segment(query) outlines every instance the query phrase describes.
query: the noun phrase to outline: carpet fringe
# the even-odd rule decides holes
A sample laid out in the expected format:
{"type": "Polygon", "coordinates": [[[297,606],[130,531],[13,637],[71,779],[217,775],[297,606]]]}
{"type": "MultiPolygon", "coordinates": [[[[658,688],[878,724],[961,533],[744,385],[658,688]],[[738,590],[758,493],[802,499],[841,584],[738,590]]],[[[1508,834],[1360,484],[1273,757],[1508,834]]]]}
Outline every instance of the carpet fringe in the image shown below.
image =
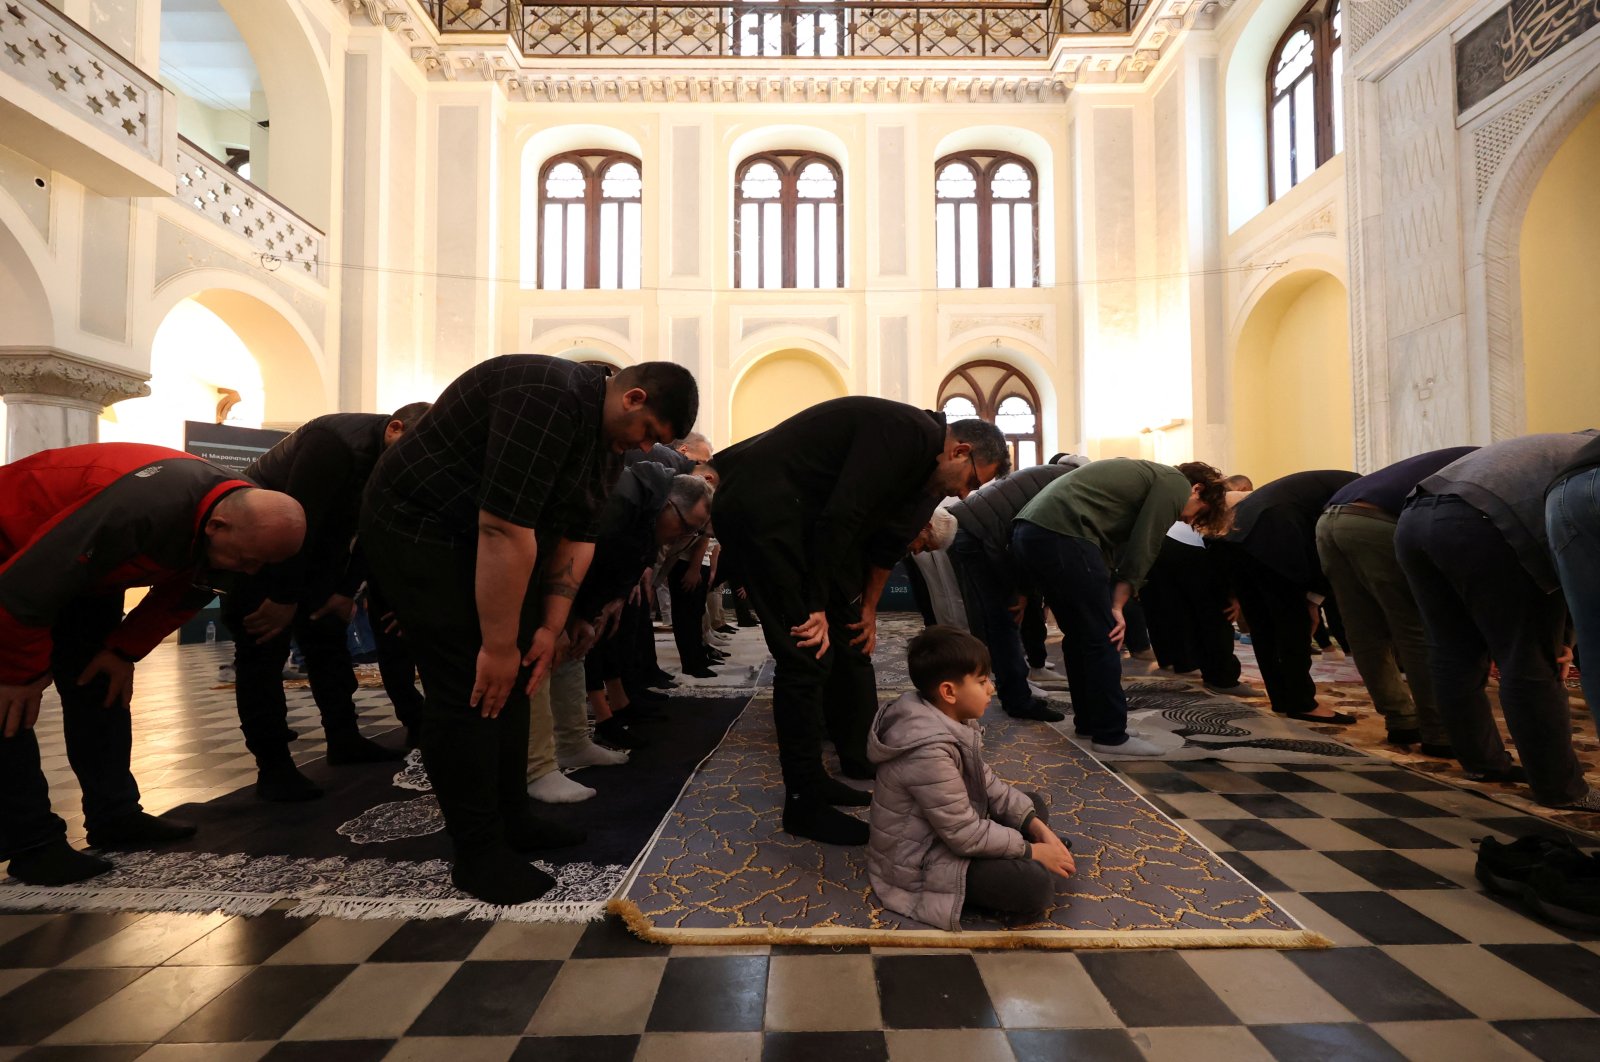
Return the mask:
{"type": "Polygon", "coordinates": [[[0,911],[137,911],[151,913],[223,914],[233,916],[259,916],[283,902],[296,904],[285,915],[300,918],[328,917],[353,920],[392,919],[425,920],[458,917],[468,920],[492,920],[528,923],[580,923],[600,920],[605,913],[605,900],[573,901],[502,906],[461,899],[402,899],[379,897],[319,896],[298,899],[288,894],[236,894],[168,890],[86,889],[67,887],[8,886],[0,889],[0,911]]]}
{"type": "Polygon", "coordinates": [[[1319,950],[1334,947],[1332,940],[1308,929],[1247,931],[1183,929],[1159,931],[1073,930],[1022,930],[1008,931],[874,930],[842,927],[786,928],[770,926],[729,929],[682,929],[657,927],[630,899],[618,898],[607,905],[609,911],[619,916],[636,936],[651,943],[693,945],[801,944],[822,947],[867,946],[968,949],[978,948],[1062,950],[1091,949],[1221,949],[1262,948],[1292,950],[1319,950]]]}

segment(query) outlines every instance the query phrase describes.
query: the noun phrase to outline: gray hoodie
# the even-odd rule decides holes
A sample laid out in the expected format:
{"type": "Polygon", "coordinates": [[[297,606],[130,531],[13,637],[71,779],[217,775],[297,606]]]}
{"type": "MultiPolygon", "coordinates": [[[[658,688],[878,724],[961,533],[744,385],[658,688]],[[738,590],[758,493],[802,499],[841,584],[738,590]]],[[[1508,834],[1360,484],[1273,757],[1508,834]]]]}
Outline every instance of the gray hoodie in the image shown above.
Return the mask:
{"type": "Polygon", "coordinates": [[[969,861],[978,858],[1027,858],[1032,848],[1022,832],[1035,807],[1028,796],[997,778],[982,758],[981,732],[976,722],[957,723],[912,691],[878,710],[869,735],[868,759],[878,767],[870,816],[868,875],[885,908],[944,930],[959,931],[969,861]]]}

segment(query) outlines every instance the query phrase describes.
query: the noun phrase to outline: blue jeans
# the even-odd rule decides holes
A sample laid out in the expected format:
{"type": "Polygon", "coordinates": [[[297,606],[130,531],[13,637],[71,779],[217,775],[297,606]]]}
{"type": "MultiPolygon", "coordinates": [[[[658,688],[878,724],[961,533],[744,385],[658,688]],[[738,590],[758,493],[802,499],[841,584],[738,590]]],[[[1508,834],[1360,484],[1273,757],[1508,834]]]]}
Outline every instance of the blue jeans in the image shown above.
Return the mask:
{"type": "Polygon", "coordinates": [[[1002,708],[1010,714],[1027,711],[1033,697],[1028,685],[1028,666],[1019,629],[1008,610],[1012,601],[1006,592],[1012,581],[995,569],[995,562],[986,552],[981,541],[965,530],[958,530],[949,552],[965,603],[970,631],[985,642],[990,651],[992,672],[1002,708]]]}
{"type": "Polygon", "coordinates": [[[1600,731],[1600,469],[1592,469],[1571,476],[1551,489],[1546,500],[1547,532],[1569,609],[1576,628],[1583,691],[1596,726],[1600,731]]]}
{"type": "Polygon", "coordinates": [[[1108,639],[1112,627],[1110,571],[1097,545],[1086,540],[1059,534],[1026,522],[1018,522],[1013,529],[1013,552],[1018,564],[1027,572],[1033,584],[1042,586],[1046,601],[1063,633],[1062,650],[1072,700],[1075,731],[1105,745],[1120,745],[1127,741],[1127,704],[1121,683],[1122,670],[1119,650],[1108,639]]]}

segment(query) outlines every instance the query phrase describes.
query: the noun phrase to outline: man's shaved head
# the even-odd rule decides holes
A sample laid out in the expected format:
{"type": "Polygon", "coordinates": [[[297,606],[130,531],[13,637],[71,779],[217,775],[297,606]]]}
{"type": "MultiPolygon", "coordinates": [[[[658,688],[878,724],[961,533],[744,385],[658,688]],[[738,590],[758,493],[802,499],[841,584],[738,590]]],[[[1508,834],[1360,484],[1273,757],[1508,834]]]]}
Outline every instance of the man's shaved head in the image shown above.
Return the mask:
{"type": "Polygon", "coordinates": [[[300,503],[285,493],[250,487],[227,494],[214,508],[205,526],[208,558],[213,568],[253,573],[265,565],[285,561],[300,551],[306,532],[306,518],[300,503]]]}

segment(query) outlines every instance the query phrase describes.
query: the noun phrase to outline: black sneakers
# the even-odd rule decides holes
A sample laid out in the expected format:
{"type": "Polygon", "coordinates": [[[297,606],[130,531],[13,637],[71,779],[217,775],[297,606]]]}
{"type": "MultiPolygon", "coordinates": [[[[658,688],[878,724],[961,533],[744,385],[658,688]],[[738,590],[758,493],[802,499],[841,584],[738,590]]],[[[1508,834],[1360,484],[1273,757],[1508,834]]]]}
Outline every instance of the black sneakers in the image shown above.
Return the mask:
{"type": "Polygon", "coordinates": [[[1586,930],[1600,930],[1600,859],[1581,852],[1569,839],[1526,836],[1504,845],[1489,837],[1482,840],[1474,874],[1491,892],[1518,899],[1535,916],[1567,927],[1586,930]]]}

